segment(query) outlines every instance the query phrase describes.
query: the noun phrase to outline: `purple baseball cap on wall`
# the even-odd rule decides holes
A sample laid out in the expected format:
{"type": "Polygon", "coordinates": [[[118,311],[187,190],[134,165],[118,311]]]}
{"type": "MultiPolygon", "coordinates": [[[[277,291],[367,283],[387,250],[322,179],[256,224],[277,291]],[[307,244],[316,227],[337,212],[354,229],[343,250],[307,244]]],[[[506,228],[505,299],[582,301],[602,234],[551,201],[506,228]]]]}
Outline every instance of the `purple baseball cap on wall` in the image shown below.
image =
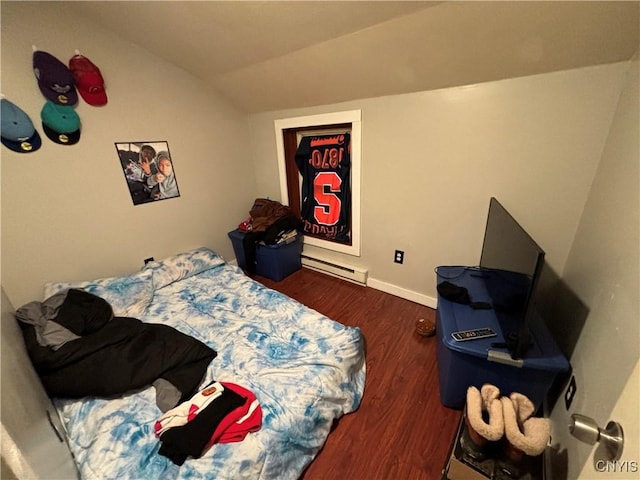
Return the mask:
{"type": "Polygon", "coordinates": [[[38,81],[38,85],[43,95],[49,100],[59,105],[65,105],[70,106],[75,105],[78,101],[78,95],[75,86],[75,81],[73,75],[66,65],[52,55],[43,51],[38,50],[33,53],[33,67],[34,73],[38,81]]]}

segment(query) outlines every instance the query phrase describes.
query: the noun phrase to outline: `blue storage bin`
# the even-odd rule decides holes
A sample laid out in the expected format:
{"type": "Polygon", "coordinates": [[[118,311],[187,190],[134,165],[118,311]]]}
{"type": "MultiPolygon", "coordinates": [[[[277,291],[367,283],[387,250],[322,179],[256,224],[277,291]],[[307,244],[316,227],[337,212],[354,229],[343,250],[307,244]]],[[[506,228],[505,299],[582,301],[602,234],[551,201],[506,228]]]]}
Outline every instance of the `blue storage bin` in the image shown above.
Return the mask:
{"type": "MultiPolygon", "coordinates": [[[[256,274],[276,281],[280,281],[301,268],[301,258],[302,244],[300,235],[297,235],[294,240],[287,243],[271,245],[266,245],[258,244],[256,248],[256,263],[255,268],[256,274]]],[[[228,233],[232,243],[238,266],[243,269],[247,268],[243,245],[243,240],[245,233],[237,229],[228,233]]]]}
{"type": "Polygon", "coordinates": [[[238,229],[237,229],[227,233],[232,243],[233,248],[236,259],[237,264],[241,269],[246,270],[247,264],[244,253],[243,243],[244,233],[238,229]]]}
{"type": "MultiPolygon", "coordinates": [[[[481,387],[486,382],[498,387],[503,395],[508,395],[513,392],[519,392],[529,397],[538,409],[545,400],[548,392],[558,375],[569,370],[569,363],[557,346],[548,330],[539,316],[528,325],[534,338],[534,344],[526,353],[519,366],[504,363],[513,362],[505,349],[494,348],[491,344],[505,342],[494,310],[473,310],[470,306],[452,302],[438,296],[436,324],[437,356],[441,404],[451,408],[462,409],[466,400],[466,392],[469,386],[481,387]],[[458,342],[451,337],[451,332],[469,330],[484,327],[491,327],[498,335],[494,337],[458,342]]],[[[460,267],[439,267],[438,272],[455,284],[467,288],[473,301],[490,301],[482,281],[468,273],[460,273],[460,267]]]]}

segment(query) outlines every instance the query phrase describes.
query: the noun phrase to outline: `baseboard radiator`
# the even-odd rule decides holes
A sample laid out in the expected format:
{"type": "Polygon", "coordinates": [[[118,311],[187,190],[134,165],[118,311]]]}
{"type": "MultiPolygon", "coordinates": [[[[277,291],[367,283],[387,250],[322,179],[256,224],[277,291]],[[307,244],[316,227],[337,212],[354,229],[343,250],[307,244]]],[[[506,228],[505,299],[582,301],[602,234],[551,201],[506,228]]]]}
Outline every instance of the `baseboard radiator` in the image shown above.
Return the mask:
{"type": "Polygon", "coordinates": [[[351,266],[324,259],[319,258],[303,253],[301,257],[302,266],[315,270],[359,284],[366,285],[367,277],[367,270],[359,267],[351,266]]]}

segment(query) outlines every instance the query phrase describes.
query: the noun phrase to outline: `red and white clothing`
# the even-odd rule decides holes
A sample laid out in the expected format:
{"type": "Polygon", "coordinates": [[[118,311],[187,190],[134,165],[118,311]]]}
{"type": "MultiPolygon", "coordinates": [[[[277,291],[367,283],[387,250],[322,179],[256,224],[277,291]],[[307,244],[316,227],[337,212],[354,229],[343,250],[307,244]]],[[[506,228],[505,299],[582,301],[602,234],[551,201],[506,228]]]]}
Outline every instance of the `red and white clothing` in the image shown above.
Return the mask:
{"type": "Polygon", "coordinates": [[[248,434],[259,430],[262,423],[262,412],[256,396],[250,391],[236,384],[227,382],[214,382],[185,402],[164,414],[154,425],[155,433],[162,443],[159,452],[180,466],[189,456],[199,458],[214,443],[229,443],[242,441],[248,434]]]}
{"type": "Polygon", "coordinates": [[[154,429],[155,435],[159,437],[163,432],[170,428],[183,425],[194,418],[201,409],[205,408],[208,404],[221,396],[224,388],[219,382],[215,382],[197,393],[189,400],[182,403],[176,407],[168,411],[159,419],[155,422],[154,429]]]}
{"type": "Polygon", "coordinates": [[[262,411],[256,396],[250,391],[238,385],[225,382],[221,382],[224,387],[234,391],[247,399],[244,405],[236,409],[221,422],[212,435],[210,444],[219,443],[230,443],[242,441],[247,434],[258,431],[262,423],[262,411]]]}

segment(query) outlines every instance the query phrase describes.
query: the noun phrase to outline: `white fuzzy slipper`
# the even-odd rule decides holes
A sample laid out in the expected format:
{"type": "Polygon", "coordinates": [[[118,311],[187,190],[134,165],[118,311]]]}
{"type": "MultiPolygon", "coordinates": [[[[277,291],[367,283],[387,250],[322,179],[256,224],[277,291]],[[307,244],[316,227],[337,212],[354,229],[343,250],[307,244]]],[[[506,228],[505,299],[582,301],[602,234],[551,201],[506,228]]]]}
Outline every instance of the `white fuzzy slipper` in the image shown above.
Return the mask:
{"type": "Polygon", "coordinates": [[[477,444],[481,445],[489,441],[496,441],[503,437],[504,431],[504,427],[503,406],[499,399],[500,393],[498,388],[489,384],[484,384],[480,390],[473,386],[469,387],[467,391],[466,416],[467,422],[472,440],[477,444]],[[488,412],[488,423],[484,417],[482,412],[488,412]]]}
{"type": "Polygon", "coordinates": [[[538,418],[532,416],[535,410],[533,403],[524,395],[517,393],[512,393],[509,398],[503,397],[501,399],[504,421],[504,432],[507,439],[511,446],[525,454],[531,456],[536,456],[541,454],[544,450],[548,442],[550,435],[550,420],[547,418],[538,418]]]}

